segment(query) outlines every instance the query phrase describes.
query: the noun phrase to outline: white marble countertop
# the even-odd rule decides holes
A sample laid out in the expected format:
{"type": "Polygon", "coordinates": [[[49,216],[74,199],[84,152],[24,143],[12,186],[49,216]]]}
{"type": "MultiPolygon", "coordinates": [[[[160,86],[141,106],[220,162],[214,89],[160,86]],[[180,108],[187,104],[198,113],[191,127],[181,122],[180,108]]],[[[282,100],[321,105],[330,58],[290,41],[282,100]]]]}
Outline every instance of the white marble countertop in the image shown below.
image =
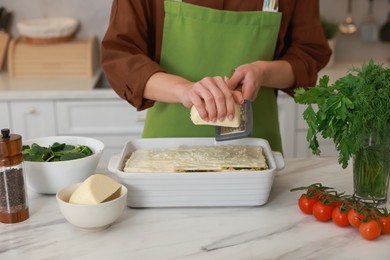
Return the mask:
{"type": "Polygon", "coordinates": [[[0,259],[156,259],[319,259],[390,259],[390,236],[382,236],[374,241],[364,240],[355,228],[350,227],[344,228],[337,227],[333,222],[323,223],[316,221],[313,216],[301,213],[296,202],[302,192],[290,192],[291,188],[305,186],[319,182],[351,195],[352,189],[352,173],[350,169],[342,170],[337,163],[337,158],[287,159],[285,169],[276,175],[268,203],[259,207],[181,208],[160,208],[134,209],[126,207],[120,218],[106,230],[95,232],[82,231],[69,224],[61,215],[54,195],[40,195],[29,191],[30,218],[24,222],[13,224],[0,224],[0,259]]]}

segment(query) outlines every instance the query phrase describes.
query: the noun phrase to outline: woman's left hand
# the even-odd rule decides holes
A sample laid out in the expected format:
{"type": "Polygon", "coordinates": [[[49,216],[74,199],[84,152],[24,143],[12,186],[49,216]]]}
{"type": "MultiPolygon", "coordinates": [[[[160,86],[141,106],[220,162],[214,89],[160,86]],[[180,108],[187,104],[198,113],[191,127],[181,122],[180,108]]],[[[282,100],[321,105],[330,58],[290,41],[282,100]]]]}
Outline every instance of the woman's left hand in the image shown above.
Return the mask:
{"type": "Polygon", "coordinates": [[[256,99],[261,87],[265,86],[269,88],[280,89],[286,89],[292,87],[295,82],[295,76],[290,63],[284,60],[276,60],[274,61],[257,61],[239,66],[235,69],[227,83],[228,88],[232,90],[241,89],[243,98],[252,101],[256,99]]]}
{"type": "Polygon", "coordinates": [[[229,89],[233,90],[239,88],[241,88],[242,95],[244,99],[247,99],[251,101],[255,100],[263,82],[263,71],[262,66],[259,66],[253,63],[245,64],[241,65],[234,70],[229,80],[228,81],[228,85],[229,89]]]}

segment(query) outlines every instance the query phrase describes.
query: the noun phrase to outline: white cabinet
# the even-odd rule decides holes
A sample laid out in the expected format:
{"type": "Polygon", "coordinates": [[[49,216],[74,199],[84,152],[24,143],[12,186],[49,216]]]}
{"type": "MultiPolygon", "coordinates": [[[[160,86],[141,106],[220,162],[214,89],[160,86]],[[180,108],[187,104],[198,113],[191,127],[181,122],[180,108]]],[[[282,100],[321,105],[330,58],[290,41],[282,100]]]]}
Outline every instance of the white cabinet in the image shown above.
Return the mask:
{"type": "MultiPolygon", "coordinates": [[[[312,151],[308,147],[308,142],[306,138],[307,132],[308,127],[306,122],[303,118],[303,113],[307,106],[296,104],[296,131],[295,129],[296,134],[295,141],[296,139],[295,152],[294,157],[313,157],[312,151]]],[[[333,84],[337,80],[342,77],[348,74],[350,68],[355,67],[361,67],[362,63],[355,63],[355,64],[347,62],[341,63],[339,62],[325,68],[321,71],[318,76],[318,80],[325,75],[329,75],[329,84],[333,84]]],[[[319,145],[319,148],[321,152],[320,156],[338,156],[338,153],[336,149],[333,141],[329,139],[325,139],[320,136],[317,136],[319,145]]]]}
{"type": "MultiPolygon", "coordinates": [[[[55,135],[72,135],[89,136],[103,141],[105,148],[100,165],[106,166],[110,157],[115,154],[119,154],[127,141],[141,137],[145,119],[146,111],[137,112],[130,104],[119,98],[112,89],[93,89],[85,91],[80,90],[42,91],[4,91],[0,96],[0,128],[10,128],[12,132],[20,134],[26,139],[55,135]]],[[[306,138],[307,130],[307,124],[303,119],[302,114],[306,106],[296,104],[291,96],[279,91],[278,96],[279,122],[285,158],[310,157],[314,156],[309,148],[306,138]]],[[[330,75],[330,81],[333,82],[345,74],[351,65],[347,63],[343,64],[337,64],[320,72],[319,78],[325,74],[330,75]]],[[[332,141],[319,138],[321,156],[338,156],[332,141]]]]}
{"type": "Polygon", "coordinates": [[[57,112],[56,123],[58,130],[57,135],[76,135],[93,137],[102,141],[105,145],[101,160],[101,165],[106,165],[112,155],[120,153],[126,142],[134,139],[141,138],[141,136],[146,115],[146,111],[138,111],[126,102],[118,99],[108,100],[88,100],[66,101],[56,101],[56,108],[57,112]]]}
{"type": "MultiPolygon", "coordinates": [[[[302,158],[315,156],[309,148],[308,146],[309,144],[307,140],[307,134],[308,126],[306,122],[303,117],[303,113],[307,106],[297,104],[297,114],[296,118],[297,122],[296,135],[296,152],[294,157],[302,158]]],[[[320,152],[321,150],[320,156],[337,156],[338,154],[335,148],[335,146],[332,140],[323,138],[319,135],[317,136],[320,152]]]]}
{"type": "Polygon", "coordinates": [[[118,100],[110,100],[90,101],[87,100],[83,101],[60,101],[56,103],[58,117],[56,117],[58,128],[58,133],[62,135],[69,134],[113,134],[138,135],[142,132],[146,114],[146,111],[137,112],[131,105],[124,101],[118,100]]]}
{"type": "Polygon", "coordinates": [[[139,112],[115,93],[105,82],[104,78],[100,81],[101,71],[93,77],[89,78],[82,77],[19,79],[9,78],[7,73],[0,73],[0,128],[9,128],[12,133],[20,134],[23,140],[47,136],[66,135],[94,137],[102,141],[105,147],[99,167],[106,167],[110,157],[115,154],[119,154],[127,142],[135,138],[140,138],[142,133],[146,115],[146,111],[139,112]]]}
{"type": "Polygon", "coordinates": [[[119,154],[127,141],[141,137],[141,136],[146,115],[146,111],[138,111],[125,101],[120,99],[114,94],[95,99],[87,96],[79,96],[75,99],[72,95],[64,98],[59,93],[58,96],[51,97],[45,100],[32,97],[27,100],[9,100],[0,102],[0,108],[3,114],[0,118],[0,123],[2,128],[10,128],[13,133],[20,134],[24,140],[46,136],[64,135],[85,136],[99,139],[105,144],[105,148],[100,163],[99,167],[106,167],[111,156],[115,154],[119,154]]]}
{"type": "Polygon", "coordinates": [[[7,102],[0,102],[0,129],[7,128],[8,128],[12,131],[10,132],[14,132],[11,126],[10,117],[10,113],[9,109],[8,104],[7,102]]]}
{"type": "Polygon", "coordinates": [[[12,120],[12,132],[22,135],[23,139],[29,139],[39,137],[48,136],[52,136],[56,134],[55,119],[55,110],[53,101],[9,101],[10,109],[10,116],[12,120]]]}
{"type": "Polygon", "coordinates": [[[295,151],[295,111],[296,107],[294,99],[288,95],[283,92],[279,91],[277,100],[279,116],[279,122],[282,142],[283,150],[283,154],[285,158],[290,158],[294,157],[295,151]]]}
{"type": "MultiPolygon", "coordinates": [[[[303,118],[303,113],[307,106],[296,104],[294,100],[286,94],[280,91],[279,90],[278,100],[279,116],[284,154],[285,158],[297,158],[313,157],[312,151],[308,147],[308,142],[306,138],[308,127],[306,122],[303,118]]],[[[351,64],[353,63],[344,62],[346,63],[336,63],[332,66],[327,67],[320,72],[318,78],[319,79],[324,75],[329,75],[329,84],[333,83],[341,77],[347,75],[349,68],[356,67],[361,67],[362,63],[351,64]]],[[[320,156],[338,156],[338,153],[332,140],[328,139],[324,139],[320,136],[317,136],[321,152],[320,156]]]]}
{"type": "MultiPolygon", "coordinates": [[[[306,121],[303,118],[303,112],[306,108],[305,106],[296,104],[292,98],[283,93],[281,93],[278,98],[279,120],[283,149],[283,154],[285,158],[302,158],[313,157],[317,155],[313,155],[306,137],[308,128],[306,121]]],[[[337,156],[338,154],[335,148],[333,141],[329,139],[324,139],[320,136],[317,136],[321,152],[321,156],[337,156]]]]}

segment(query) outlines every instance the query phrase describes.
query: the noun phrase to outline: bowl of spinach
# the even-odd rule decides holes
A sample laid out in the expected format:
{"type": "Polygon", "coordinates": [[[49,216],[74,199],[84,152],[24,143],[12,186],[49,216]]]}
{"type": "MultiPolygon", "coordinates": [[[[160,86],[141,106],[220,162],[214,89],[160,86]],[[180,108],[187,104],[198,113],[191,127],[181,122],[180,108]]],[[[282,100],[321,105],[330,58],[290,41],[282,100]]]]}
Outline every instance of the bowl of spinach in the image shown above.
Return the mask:
{"type": "Polygon", "coordinates": [[[104,145],[100,140],[88,137],[76,136],[53,136],[49,137],[44,137],[33,139],[23,141],[22,156],[23,154],[24,166],[28,187],[39,193],[46,194],[56,194],[58,190],[66,186],[83,181],[95,172],[104,149],[104,145]]]}

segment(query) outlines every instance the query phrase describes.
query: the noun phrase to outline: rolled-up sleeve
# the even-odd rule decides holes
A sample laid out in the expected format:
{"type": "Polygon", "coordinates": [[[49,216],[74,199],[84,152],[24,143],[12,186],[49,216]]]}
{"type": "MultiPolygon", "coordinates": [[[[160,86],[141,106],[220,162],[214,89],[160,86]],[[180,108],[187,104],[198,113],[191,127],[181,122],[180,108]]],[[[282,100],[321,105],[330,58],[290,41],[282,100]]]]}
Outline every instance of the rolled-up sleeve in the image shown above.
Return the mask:
{"type": "MultiPolygon", "coordinates": [[[[104,73],[112,88],[117,94],[139,110],[143,110],[152,106],[154,101],[143,98],[145,86],[150,77],[155,73],[164,71],[159,63],[162,41],[164,14],[164,0],[113,0],[111,14],[108,28],[102,41],[101,54],[101,62],[104,73]]],[[[279,7],[283,15],[274,59],[287,61],[291,64],[295,78],[295,84],[284,91],[291,95],[295,87],[307,87],[315,85],[318,71],[326,65],[331,55],[331,51],[321,25],[319,13],[319,0],[279,0],[279,7]]],[[[261,11],[262,1],[244,0],[207,1],[201,0],[189,0],[185,2],[212,8],[241,11],[261,11]]]]}
{"type": "Polygon", "coordinates": [[[154,10],[148,7],[149,1],[114,0],[112,6],[111,14],[108,28],[102,40],[101,53],[101,65],[106,77],[112,88],[120,97],[126,100],[138,110],[142,110],[152,106],[154,101],[148,100],[143,98],[143,94],[146,83],[153,73],[164,71],[157,62],[153,60],[155,46],[153,41],[149,41],[154,37],[149,36],[153,33],[151,22],[147,20],[151,15],[146,13],[154,10]]]}
{"type": "Polygon", "coordinates": [[[286,19],[282,25],[280,34],[284,35],[284,37],[279,37],[280,41],[278,45],[277,55],[276,59],[280,60],[284,60],[290,63],[295,77],[295,82],[292,87],[283,91],[292,95],[295,87],[307,87],[314,86],[317,81],[318,73],[328,62],[332,53],[330,49],[321,24],[319,10],[319,5],[318,1],[308,0],[295,1],[295,8],[291,9],[291,7],[287,8],[286,15],[283,19],[286,19]]]}

